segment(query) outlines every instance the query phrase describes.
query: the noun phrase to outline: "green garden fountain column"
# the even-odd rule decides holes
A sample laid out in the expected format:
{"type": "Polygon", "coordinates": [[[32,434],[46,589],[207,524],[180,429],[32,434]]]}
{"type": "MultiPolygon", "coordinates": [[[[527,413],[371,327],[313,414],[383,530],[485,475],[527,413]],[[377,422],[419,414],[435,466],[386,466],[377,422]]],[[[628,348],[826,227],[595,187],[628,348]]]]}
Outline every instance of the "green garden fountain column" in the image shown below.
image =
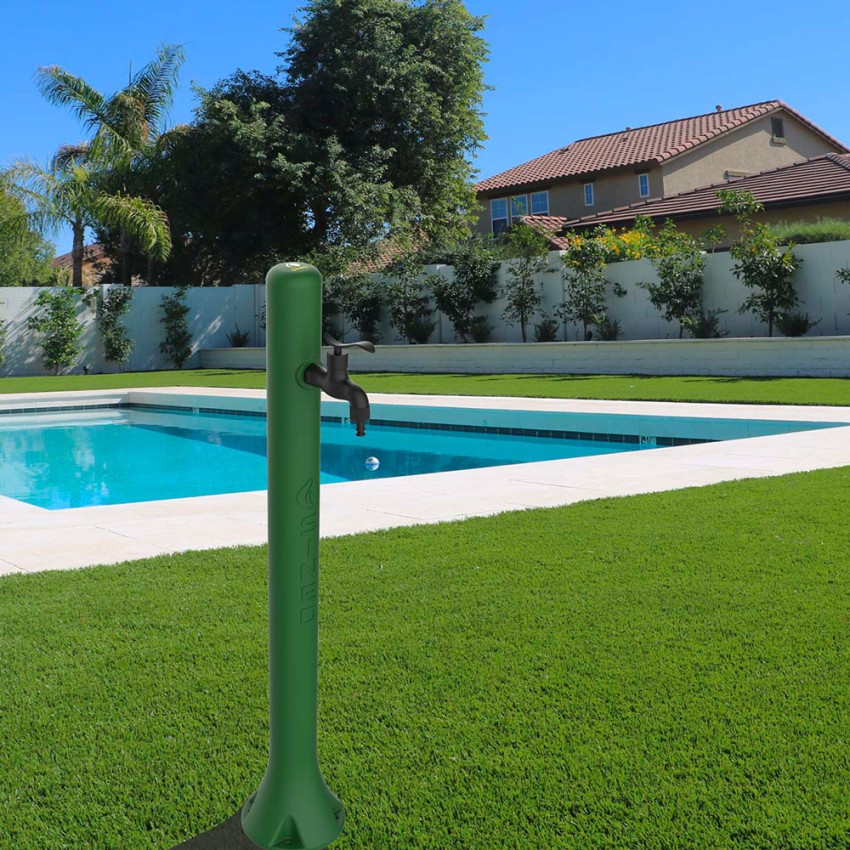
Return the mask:
{"type": "MultiPolygon", "coordinates": [[[[340,834],[344,819],[344,807],[323,781],[317,757],[318,614],[320,456],[320,388],[350,402],[352,415],[361,434],[370,413],[364,391],[348,380],[346,347],[335,341],[335,354],[328,357],[328,371],[319,365],[321,350],[321,274],[312,266],[300,263],[283,263],[272,268],[266,277],[267,338],[268,549],[270,742],[268,767],[259,787],[243,807],[242,824],[247,837],[262,849],[316,850],[326,847],[340,834]]],[[[374,350],[369,342],[358,345],[374,350]]]]}

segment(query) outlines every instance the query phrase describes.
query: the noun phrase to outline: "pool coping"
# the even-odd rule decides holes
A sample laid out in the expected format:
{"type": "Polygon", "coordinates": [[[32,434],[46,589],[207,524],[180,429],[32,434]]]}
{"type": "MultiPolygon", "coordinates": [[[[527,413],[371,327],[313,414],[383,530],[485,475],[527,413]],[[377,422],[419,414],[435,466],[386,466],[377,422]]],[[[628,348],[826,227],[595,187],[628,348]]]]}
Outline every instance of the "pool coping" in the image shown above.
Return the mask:
{"type": "MultiPolygon", "coordinates": [[[[849,423],[844,427],[661,448],[653,450],[327,485],[322,486],[321,534],[325,537],[496,514],[511,510],[560,506],[591,499],[664,491],[728,481],[850,465],[850,407],[760,405],[371,394],[372,404],[561,412],[756,419],[849,423]]],[[[183,551],[265,543],[267,538],[266,495],[264,491],[51,511],[0,496],[0,575],[92,566],[183,551]]],[[[169,387],[5,395],[0,398],[0,410],[136,404],[228,409],[255,412],[266,409],[264,390],[169,387]]]]}

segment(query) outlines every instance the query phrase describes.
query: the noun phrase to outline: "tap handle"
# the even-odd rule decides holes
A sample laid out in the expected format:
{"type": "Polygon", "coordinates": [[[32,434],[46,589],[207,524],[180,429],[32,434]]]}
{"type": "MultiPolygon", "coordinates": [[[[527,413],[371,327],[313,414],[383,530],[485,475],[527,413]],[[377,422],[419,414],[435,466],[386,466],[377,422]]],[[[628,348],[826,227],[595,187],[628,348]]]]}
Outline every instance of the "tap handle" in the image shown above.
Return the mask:
{"type": "Polygon", "coordinates": [[[354,347],[358,347],[370,353],[375,353],[375,347],[373,343],[369,341],[363,340],[350,343],[343,343],[337,340],[327,332],[324,336],[324,340],[326,344],[332,346],[334,350],[333,352],[336,356],[343,354],[342,349],[354,347]]]}

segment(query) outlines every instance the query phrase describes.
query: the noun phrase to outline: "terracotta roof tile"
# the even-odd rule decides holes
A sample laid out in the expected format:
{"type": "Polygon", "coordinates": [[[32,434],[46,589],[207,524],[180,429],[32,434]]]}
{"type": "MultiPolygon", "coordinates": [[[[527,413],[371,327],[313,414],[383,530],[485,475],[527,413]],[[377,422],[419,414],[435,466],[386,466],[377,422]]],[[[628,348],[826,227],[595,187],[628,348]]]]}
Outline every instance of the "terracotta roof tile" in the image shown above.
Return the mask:
{"type": "MultiPolygon", "coordinates": [[[[106,253],[104,246],[99,243],[94,243],[84,247],[83,260],[84,263],[99,261],[105,259],[106,253]]],[[[57,268],[71,268],[73,264],[73,252],[68,252],[57,256],[52,261],[52,267],[57,268]]]]}
{"type": "Polygon", "coordinates": [[[756,200],[768,207],[796,201],[827,201],[834,199],[850,198],[850,156],[831,153],[777,169],[700,188],[676,195],[641,202],[573,220],[564,220],[562,227],[581,227],[630,221],[639,215],[660,219],[710,213],[718,208],[717,190],[733,189],[751,192],[756,200]]]}
{"type": "Polygon", "coordinates": [[[845,153],[850,151],[847,147],[780,100],[772,100],[743,107],[713,112],[688,118],[583,139],[479,182],[475,188],[478,193],[488,193],[515,187],[541,184],[565,178],[588,175],[620,167],[658,164],[756,119],[779,110],[784,110],[830,141],[837,149],[845,153]]]}
{"type": "Polygon", "coordinates": [[[568,219],[564,217],[552,216],[529,215],[521,218],[523,222],[544,232],[549,236],[550,246],[550,250],[566,250],[568,246],[568,239],[560,234],[567,224],[568,219]]]}

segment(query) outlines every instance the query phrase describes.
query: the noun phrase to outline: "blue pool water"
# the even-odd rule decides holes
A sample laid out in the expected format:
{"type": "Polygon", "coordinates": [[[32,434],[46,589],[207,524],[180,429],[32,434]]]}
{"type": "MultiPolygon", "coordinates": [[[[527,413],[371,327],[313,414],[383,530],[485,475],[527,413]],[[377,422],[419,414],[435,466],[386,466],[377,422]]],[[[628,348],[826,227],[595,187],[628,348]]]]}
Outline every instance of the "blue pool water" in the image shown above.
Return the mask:
{"type": "MultiPolygon", "coordinates": [[[[141,408],[116,408],[107,410],[4,416],[0,425],[0,494],[48,509],[58,509],[261,490],[266,488],[266,421],[264,417],[164,411],[141,408]]],[[[437,422],[404,421],[402,426],[387,424],[376,414],[365,438],[356,438],[349,422],[322,422],[322,484],[605,454],[733,436],[723,430],[724,419],[710,423],[717,434],[706,436],[691,426],[690,437],[657,436],[671,420],[628,422],[630,417],[606,417],[604,424],[581,414],[542,414],[523,423],[522,414],[506,411],[456,411],[434,408],[414,413],[437,422]],[[366,462],[369,457],[379,458],[380,467],[370,470],[366,462]],[[466,419],[485,424],[492,431],[482,432],[483,425],[467,424],[466,419]]],[[[819,426],[797,423],[760,423],[768,428],[754,432],[752,423],[738,423],[737,437],[819,426]]]]}

